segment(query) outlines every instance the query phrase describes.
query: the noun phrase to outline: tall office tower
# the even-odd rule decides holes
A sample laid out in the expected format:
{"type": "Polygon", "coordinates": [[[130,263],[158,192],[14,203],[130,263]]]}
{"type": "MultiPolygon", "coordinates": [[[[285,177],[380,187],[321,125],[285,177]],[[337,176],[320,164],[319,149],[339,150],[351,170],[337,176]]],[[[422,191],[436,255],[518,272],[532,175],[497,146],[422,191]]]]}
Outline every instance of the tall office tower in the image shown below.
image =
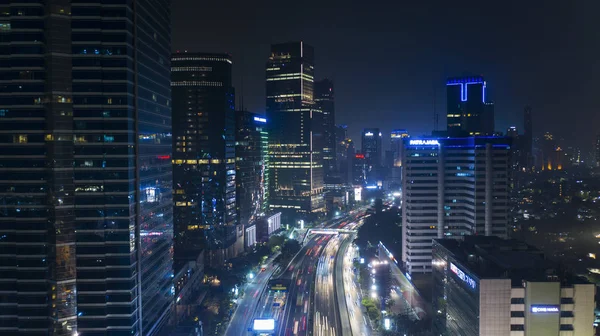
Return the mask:
{"type": "Polygon", "coordinates": [[[353,158],[352,163],[352,184],[355,186],[365,186],[367,181],[367,172],[368,166],[366,158],[364,154],[360,153],[356,153],[353,158]]]}
{"type": "Polygon", "coordinates": [[[362,133],[362,137],[361,150],[365,157],[367,164],[367,184],[376,185],[381,180],[382,170],[382,135],[379,128],[365,128],[362,133]]]}
{"type": "Polygon", "coordinates": [[[390,137],[390,150],[393,156],[392,165],[394,167],[402,167],[402,152],[404,147],[403,145],[404,139],[410,137],[408,131],[404,129],[396,129],[391,132],[390,137]]]}
{"type": "Polygon", "coordinates": [[[314,69],[314,52],[312,47],[302,42],[292,42],[271,45],[271,52],[266,69],[266,117],[269,127],[270,197],[270,210],[281,211],[286,220],[295,220],[299,218],[311,218],[316,214],[325,210],[323,195],[323,168],[322,159],[323,137],[322,130],[323,122],[322,113],[315,107],[313,95],[314,69]]]}
{"type": "Polygon", "coordinates": [[[365,128],[362,133],[362,137],[361,150],[365,156],[369,164],[375,167],[381,166],[382,154],[382,135],[379,128],[365,128]]]}
{"type": "Polygon", "coordinates": [[[484,135],[492,135],[494,132],[494,103],[486,101],[486,83],[483,77],[468,77],[450,78],[447,82],[447,127],[448,135],[453,136],[484,135]]]}
{"type": "Polygon", "coordinates": [[[258,217],[265,214],[268,210],[268,171],[267,166],[268,145],[267,122],[263,116],[246,111],[236,111],[236,133],[235,137],[236,147],[236,201],[239,223],[244,226],[254,223],[258,217]]]}
{"type": "Polygon", "coordinates": [[[523,113],[524,121],[524,131],[521,143],[522,150],[521,151],[522,158],[521,161],[527,170],[531,170],[534,165],[533,148],[533,133],[532,110],[530,106],[526,106],[523,113]]]}
{"type": "Polygon", "coordinates": [[[337,128],[335,124],[334,91],[332,80],[324,79],[315,83],[315,95],[314,99],[318,109],[320,109],[323,115],[323,163],[324,177],[325,179],[330,178],[337,173],[336,152],[336,135],[337,128]]]}
{"type": "Polygon", "coordinates": [[[170,77],[169,73],[170,37],[170,1],[162,0],[113,3],[41,0],[37,1],[3,1],[0,5],[0,39],[3,45],[3,61],[0,65],[0,178],[0,288],[0,335],[153,335],[172,303],[172,210],[170,77]]]}
{"type": "Polygon", "coordinates": [[[505,238],[507,234],[509,219],[508,215],[510,140],[503,137],[465,137],[455,138],[405,139],[405,146],[402,182],[403,198],[402,206],[403,234],[403,253],[402,260],[410,274],[430,273],[432,262],[431,248],[433,238],[459,238],[465,235],[499,236],[505,238]]]}
{"type": "Polygon", "coordinates": [[[235,127],[234,90],[232,86],[232,63],[231,56],[227,54],[195,53],[172,54],[173,134],[173,157],[175,244],[175,256],[177,263],[195,259],[204,248],[206,262],[213,267],[221,267],[224,261],[237,255],[235,243],[239,237],[243,238],[243,229],[236,228],[235,145],[235,127]]]}
{"type": "Polygon", "coordinates": [[[347,145],[346,140],[348,139],[347,132],[347,125],[337,125],[335,130],[336,144],[336,162],[337,166],[336,169],[343,177],[344,173],[343,170],[348,158],[347,155],[347,145]]]}

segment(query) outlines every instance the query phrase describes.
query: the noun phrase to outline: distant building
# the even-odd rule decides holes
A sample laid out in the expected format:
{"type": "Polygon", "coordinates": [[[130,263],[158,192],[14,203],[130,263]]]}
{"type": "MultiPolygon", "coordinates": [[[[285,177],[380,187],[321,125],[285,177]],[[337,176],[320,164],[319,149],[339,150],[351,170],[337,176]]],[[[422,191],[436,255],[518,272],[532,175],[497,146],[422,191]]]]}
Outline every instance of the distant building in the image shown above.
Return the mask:
{"type": "Polygon", "coordinates": [[[595,165],[596,167],[600,167],[600,133],[599,133],[596,138],[595,149],[595,165]]]}
{"type": "Polygon", "coordinates": [[[338,175],[343,183],[351,185],[352,173],[352,163],[355,152],[355,148],[354,143],[347,135],[347,129],[346,125],[339,125],[336,129],[336,140],[337,146],[336,150],[338,175]]]}
{"type": "Polygon", "coordinates": [[[488,101],[486,95],[486,88],[487,84],[483,77],[477,76],[475,77],[465,77],[449,78],[446,85],[447,89],[447,131],[449,136],[490,135],[494,135],[494,104],[488,101]]]}
{"type": "Polygon", "coordinates": [[[314,105],[314,51],[312,47],[302,42],[291,42],[272,45],[266,68],[266,116],[269,126],[270,197],[269,207],[272,211],[283,212],[287,220],[294,221],[298,218],[313,218],[325,210],[323,195],[323,164],[322,160],[323,138],[323,115],[314,105]]]}
{"type": "Polygon", "coordinates": [[[362,133],[361,146],[361,151],[365,156],[369,164],[375,167],[381,166],[382,154],[382,135],[379,128],[365,128],[362,133]]]}
{"type": "Polygon", "coordinates": [[[401,186],[402,168],[403,164],[402,160],[404,147],[403,140],[410,137],[408,131],[401,129],[396,129],[391,132],[390,137],[390,151],[385,153],[389,153],[389,159],[387,159],[386,166],[388,168],[385,180],[385,190],[399,190],[401,186]]]}
{"type": "Polygon", "coordinates": [[[173,135],[174,220],[175,224],[175,261],[186,261],[195,260],[198,253],[205,249],[207,264],[214,267],[221,267],[225,260],[234,257],[240,252],[235,243],[244,237],[242,227],[237,227],[235,173],[235,129],[234,90],[232,84],[232,63],[231,56],[227,54],[197,53],[179,53],[172,56],[173,135]]]}
{"type": "Polygon", "coordinates": [[[403,140],[410,137],[410,135],[407,130],[401,129],[396,129],[391,132],[390,137],[390,150],[393,154],[393,158],[392,167],[402,167],[402,152],[404,147],[403,140]]]}
{"type": "Polygon", "coordinates": [[[520,151],[521,157],[520,161],[523,167],[524,167],[526,171],[530,171],[534,168],[533,141],[533,128],[532,111],[531,107],[527,106],[524,110],[523,114],[524,122],[524,130],[522,138],[520,142],[521,153],[520,151]]]}
{"type": "Polygon", "coordinates": [[[367,161],[365,155],[361,153],[356,153],[353,158],[352,163],[352,184],[355,186],[359,186],[361,187],[366,185],[367,179],[367,175],[366,177],[368,166],[367,161]]]}
{"type": "Polygon", "coordinates": [[[268,210],[268,144],[267,121],[264,116],[246,111],[236,111],[236,132],[235,139],[236,161],[236,203],[238,216],[240,225],[249,225],[255,221],[258,217],[265,214],[268,210]]]}
{"type": "Polygon", "coordinates": [[[383,172],[382,157],[382,134],[378,128],[365,128],[362,133],[361,150],[365,157],[368,166],[366,173],[367,183],[372,184],[376,184],[381,180],[381,176],[383,172]]]}
{"type": "Polygon", "coordinates": [[[464,240],[444,239],[436,239],[433,243],[433,330],[435,335],[488,336],[531,336],[594,335],[595,285],[565,272],[546,259],[540,251],[524,243],[513,240],[503,240],[497,237],[465,236],[464,240]]]}
{"type": "Polygon", "coordinates": [[[323,115],[323,161],[324,177],[325,179],[330,178],[337,172],[336,153],[337,145],[336,147],[337,128],[335,124],[335,115],[334,92],[333,82],[328,79],[324,79],[315,83],[315,96],[314,98],[317,108],[320,109],[323,115]]]}
{"type": "Polygon", "coordinates": [[[564,152],[561,146],[559,146],[554,136],[550,132],[546,132],[543,137],[541,141],[541,165],[540,169],[543,171],[548,171],[563,170],[565,162],[565,157],[564,152]]]}
{"type": "Polygon", "coordinates": [[[268,241],[269,237],[274,233],[281,229],[281,215],[283,215],[279,212],[268,216],[264,216],[260,218],[256,221],[256,240],[260,242],[268,241]]]}
{"type": "Polygon", "coordinates": [[[432,238],[459,238],[466,235],[477,235],[507,237],[508,226],[510,143],[509,139],[502,137],[467,137],[463,138],[447,138],[405,139],[404,143],[402,184],[403,198],[402,206],[403,252],[402,260],[409,274],[431,273],[431,254],[432,238]]]}

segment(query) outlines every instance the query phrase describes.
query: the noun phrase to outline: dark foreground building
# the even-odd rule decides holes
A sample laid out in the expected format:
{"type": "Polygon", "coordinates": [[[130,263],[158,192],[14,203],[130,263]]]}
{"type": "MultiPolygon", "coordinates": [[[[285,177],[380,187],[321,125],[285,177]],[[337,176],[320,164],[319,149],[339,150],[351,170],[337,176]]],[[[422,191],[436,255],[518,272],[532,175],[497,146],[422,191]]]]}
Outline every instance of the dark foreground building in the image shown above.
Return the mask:
{"type": "Polygon", "coordinates": [[[0,294],[0,335],[153,335],[172,303],[172,206],[170,48],[170,1],[154,0],[86,2],[47,0],[43,1],[1,1],[0,6],[0,41],[3,55],[0,67],[0,294]]]}
{"type": "Polygon", "coordinates": [[[516,240],[504,240],[497,237],[467,236],[463,240],[443,239],[433,241],[433,307],[434,317],[433,326],[435,335],[488,336],[502,336],[506,335],[523,336],[561,336],[565,335],[582,336],[594,334],[595,285],[562,270],[544,257],[541,251],[516,240]]]}
{"type": "Polygon", "coordinates": [[[236,256],[243,247],[243,229],[236,226],[235,147],[235,126],[234,93],[232,85],[232,66],[231,55],[225,54],[190,53],[173,54],[172,61],[173,124],[173,148],[174,208],[176,238],[175,243],[175,256],[178,261],[193,261],[203,249],[207,249],[205,253],[207,264],[214,267],[221,267],[225,260],[236,256]]]}

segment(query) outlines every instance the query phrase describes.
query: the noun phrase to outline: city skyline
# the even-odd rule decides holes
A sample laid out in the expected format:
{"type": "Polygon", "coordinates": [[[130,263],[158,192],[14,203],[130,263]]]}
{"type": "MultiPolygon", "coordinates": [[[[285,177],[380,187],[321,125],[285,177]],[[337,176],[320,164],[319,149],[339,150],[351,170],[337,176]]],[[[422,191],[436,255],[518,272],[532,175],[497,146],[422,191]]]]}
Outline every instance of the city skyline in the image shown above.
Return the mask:
{"type": "Polygon", "coordinates": [[[282,336],[409,336],[521,336],[600,335],[600,149],[597,52],[596,36],[587,29],[600,26],[590,13],[600,12],[600,3],[585,5],[548,0],[541,6],[525,2],[486,3],[475,1],[412,3],[327,3],[312,1],[282,4],[200,2],[189,0],[109,0],[86,2],[71,0],[19,0],[0,3],[0,334],[71,336],[230,336],[259,335],[282,336]]]}
{"type": "Polygon", "coordinates": [[[245,17],[251,4],[235,3],[226,10],[219,4],[210,4],[216,14],[206,20],[194,20],[195,3],[184,0],[174,3],[173,11],[180,19],[174,23],[174,31],[173,48],[181,49],[230,52],[235,60],[234,83],[238,90],[244,77],[244,104],[250,110],[261,114],[264,110],[263,65],[271,43],[301,40],[314,46],[317,52],[315,79],[330,78],[336,83],[337,124],[348,124],[350,138],[357,140],[363,127],[380,127],[385,134],[395,128],[405,128],[415,136],[427,134],[434,128],[433,109],[433,94],[435,89],[440,130],[445,126],[445,84],[448,77],[467,75],[484,75],[489,83],[488,90],[495,103],[496,130],[505,130],[511,125],[523,130],[521,112],[526,105],[532,106],[534,120],[544,119],[544,124],[535,124],[534,135],[540,136],[549,131],[591,151],[596,129],[600,122],[600,105],[593,97],[599,86],[600,68],[591,51],[584,51],[584,46],[594,45],[592,31],[598,31],[600,23],[592,20],[590,13],[600,11],[600,4],[589,2],[583,6],[554,1],[539,7],[532,3],[513,2],[496,4],[468,1],[458,4],[436,1],[426,4],[387,4],[386,11],[372,5],[359,10],[354,3],[341,6],[311,2],[301,5],[289,4],[294,15],[279,23],[279,9],[259,6],[255,18],[245,17]],[[228,28],[219,34],[204,34],[216,21],[228,28]],[[199,34],[190,35],[183,31],[184,27],[196,27],[199,34]],[[552,17],[561,17],[561,25],[552,25],[552,17]],[[565,112],[578,117],[565,120],[561,117],[565,112]],[[379,60],[381,51],[385,51],[384,63],[379,60]],[[584,136],[568,138],[576,131],[584,136]],[[308,25],[303,25],[301,20],[310,20],[308,25]],[[567,87],[554,83],[570,83],[567,87]],[[278,31],[270,30],[277,23],[278,31]],[[242,29],[248,24],[251,29],[242,29]]]}

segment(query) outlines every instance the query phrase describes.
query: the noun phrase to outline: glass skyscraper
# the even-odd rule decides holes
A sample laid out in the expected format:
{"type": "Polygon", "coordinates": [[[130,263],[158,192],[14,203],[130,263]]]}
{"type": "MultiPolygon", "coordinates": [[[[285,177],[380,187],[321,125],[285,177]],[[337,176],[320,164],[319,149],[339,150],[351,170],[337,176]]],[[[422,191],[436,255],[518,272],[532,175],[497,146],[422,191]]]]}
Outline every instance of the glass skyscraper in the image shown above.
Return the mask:
{"type": "Polygon", "coordinates": [[[238,216],[240,224],[246,226],[255,222],[259,216],[263,216],[268,210],[268,142],[267,121],[264,116],[246,111],[236,111],[236,201],[238,216]]]}
{"type": "Polygon", "coordinates": [[[234,91],[232,85],[232,64],[231,55],[225,54],[190,53],[173,54],[172,60],[173,124],[174,145],[173,153],[175,193],[174,198],[175,206],[174,210],[176,231],[176,260],[195,260],[203,249],[207,249],[205,255],[210,266],[221,267],[224,261],[235,256],[243,247],[243,243],[236,249],[235,242],[239,239],[241,244],[243,239],[243,228],[236,227],[235,130],[234,91]]]}
{"type": "Polygon", "coordinates": [[[324,79],[315,83],[315,102],[323,115],[323,161],[324,175],[325,179],[333,177],[333,175],[337,175],[336,138],[336,134],[337,128],[335,123],[334,89],[332,80],[324,79]]]}
{"type": "Polygon", "coordinates": [[[487,99],[486,94],[487,84],[483,77],[478,76],[476,77],[469,77],[449,78],[447,82],[447,127],[448,135],[453,136],[493,135],[495,126],[494,119],[494,104],[487,99]]]}
{"type": "Polygon", "coordinates": [[[323,166],[322,162],[323,136],[323,123],[322,112],[315,108],[313,93],[314,89],[314,52],[312,47],[302,42],[293,42],[272,45],[266,71],[266,115],[269,125],[270,191],[270,210],[280,211],[289,219],[299,215],[307,218],[316,213],[324,211],[323,190],[323,166]]]}
{"type": "Polygon", "coordinates": [[[85,1],[48,0],[3,2],[0,6],[0,41],[2,53],[0,64],[0,275],[0,335],[150,335],[155,332],[172,303],[172,216],[170,52],[170,1],[158,0],[85,1]]]}

